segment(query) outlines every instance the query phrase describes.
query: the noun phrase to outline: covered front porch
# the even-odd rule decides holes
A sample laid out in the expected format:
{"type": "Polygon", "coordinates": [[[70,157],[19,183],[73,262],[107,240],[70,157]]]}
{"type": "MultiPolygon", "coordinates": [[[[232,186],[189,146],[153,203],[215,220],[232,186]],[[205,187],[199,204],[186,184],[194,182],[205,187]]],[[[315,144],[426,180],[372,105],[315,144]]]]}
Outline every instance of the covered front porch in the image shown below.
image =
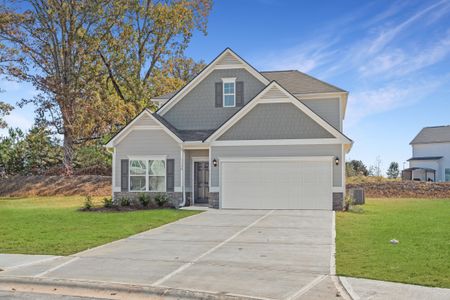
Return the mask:
{"type": "Polygon", "coordinates": [[[434,182],[436,181],[436,170],[430,168],[412,167],[411,168],[405,169],[402,172],[402,180],[427,181],[434,182]]]}

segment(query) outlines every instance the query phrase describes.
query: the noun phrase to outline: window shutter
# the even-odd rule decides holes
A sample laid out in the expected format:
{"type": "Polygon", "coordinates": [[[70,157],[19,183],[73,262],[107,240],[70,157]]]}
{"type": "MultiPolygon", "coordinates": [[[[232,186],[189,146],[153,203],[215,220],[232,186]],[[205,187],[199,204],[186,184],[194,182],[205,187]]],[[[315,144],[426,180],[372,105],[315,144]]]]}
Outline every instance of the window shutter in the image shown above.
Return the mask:
{"type": "Polygon", "coordinates": [[[129,164],[129,160],[127,159],[122,159],[121,162],[121,169],[120,173],[121,177],[121,191],[123,192],[127,192],[128,190],[128,186],[129,180],[128,182],[129,164]]]}
{"type": "Polygon", "coordinates": [[[243,106],[244,104],[244,82],[240,81],[237,81],[236,84],[236,106],[243,106]]]}
{"type": "Polygon", "coordinates": [[[221,82],[216,82],[215,85],[215,107],[222,107],[223,105],[223,83],[221,82]]]}
{"type": "Polygon", "coordinates": [[[174,192],[174,178],[175,172],[174,163],[174,159],[167,159],[166,162],[166,188],[167,192],[174,192]]]}

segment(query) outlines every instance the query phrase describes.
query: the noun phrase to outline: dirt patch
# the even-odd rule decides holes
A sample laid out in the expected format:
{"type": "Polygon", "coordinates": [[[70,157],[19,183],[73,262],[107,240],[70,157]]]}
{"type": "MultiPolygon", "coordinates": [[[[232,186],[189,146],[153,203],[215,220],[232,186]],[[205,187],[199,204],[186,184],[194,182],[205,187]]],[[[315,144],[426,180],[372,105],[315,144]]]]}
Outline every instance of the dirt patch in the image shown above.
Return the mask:
{"type": "Polygon", "coordinates": [[[367,182],[347,184],[347,189],[354,188],[364,188],[365,194],[366,197],[385,198],[450,198],[450,183],[419,182],[413,181],[381,181],[379,182],[367,182]]]}
{"type": "Polygon", "coordinates": [[[81,176],[73,176],[69,177],[61,176],[16,176],[0,179],[0,196],[9,196],[13,197],[30,196],[53,196],[62,195],[66,196],[77,195],[106,196],[111,195],[111,176],[87,175],[83,175],[81,176]]]}

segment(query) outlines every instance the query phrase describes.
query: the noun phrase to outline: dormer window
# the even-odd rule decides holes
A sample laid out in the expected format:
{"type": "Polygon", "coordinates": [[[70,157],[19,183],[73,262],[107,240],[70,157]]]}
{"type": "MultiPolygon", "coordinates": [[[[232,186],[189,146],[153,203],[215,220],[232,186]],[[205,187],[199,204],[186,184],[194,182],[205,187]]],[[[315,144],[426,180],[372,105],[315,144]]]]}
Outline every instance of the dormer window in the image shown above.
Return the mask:
{"type": "Polygon", "coordinates": [[[223,85],[223,107],[235,107],[236,105],[236,92],[235,94],[236,89],[235,85],[236,81],[236,78],[224,78],[222,79],[223,85]]]}

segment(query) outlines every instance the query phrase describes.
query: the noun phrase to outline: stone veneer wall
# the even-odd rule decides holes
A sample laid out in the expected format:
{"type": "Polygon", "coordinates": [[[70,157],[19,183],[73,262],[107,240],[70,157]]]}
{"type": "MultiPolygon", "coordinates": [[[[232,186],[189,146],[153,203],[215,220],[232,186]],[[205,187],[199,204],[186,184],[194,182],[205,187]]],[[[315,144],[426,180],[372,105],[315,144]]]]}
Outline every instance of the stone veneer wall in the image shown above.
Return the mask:
{"type": "Polygon", "coordinates": [[[332,197],[333,199],[333,210],[336,211],[341,210],[343,209],[344,201],[344,194],[341,192],[335,192],[332,197]]]}
{"type": "Polygon", "coordinates": [[[209,195],[209,206],[213,208],[219,208],[219,193],[217,192],[210,192],[209,195]]]}
{"type": "MultiPolygon", "coordinates": [[[[113,203],[118,204],[119,199],[122,197],[127,197],[132,201],[138,203],[138,198],[140,194],[144,193],[149,195],[152,199],[158,194],[160,193],[157,192],[114,192],[113,195],[113,203]]],[[[174,207],[178,208],[180,204],[181,202],[182,204],[182,193],[180,192],[167,192],[166,194],[170,197],[170,202],[174,207]]]]}

